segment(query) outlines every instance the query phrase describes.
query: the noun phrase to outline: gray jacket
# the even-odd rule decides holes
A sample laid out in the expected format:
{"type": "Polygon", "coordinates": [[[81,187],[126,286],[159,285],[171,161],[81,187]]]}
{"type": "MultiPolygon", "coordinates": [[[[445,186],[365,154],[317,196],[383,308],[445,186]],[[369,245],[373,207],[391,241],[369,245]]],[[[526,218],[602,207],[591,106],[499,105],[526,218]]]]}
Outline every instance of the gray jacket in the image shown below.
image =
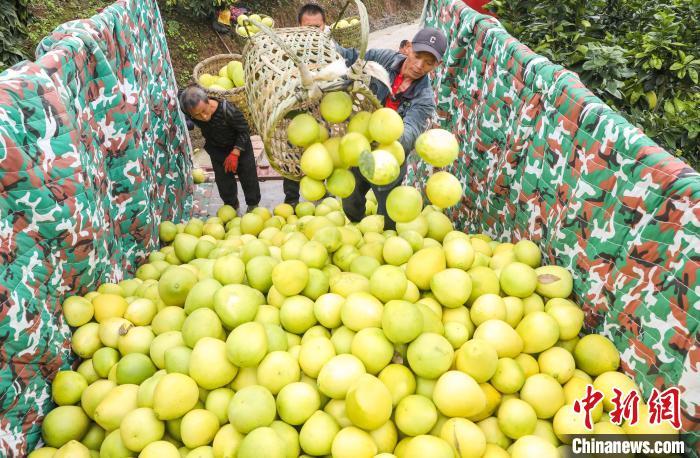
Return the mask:
{"type": "MultiPolygon", "coordinates": [[[[397,96],[400,102],[398,110],[404,121],[404,133],[399,140],[407,154],[413,150],[417,137],[427,129],[430,121],[435,113],[434,93],[428,75],[412,83],[407,90],[397,96]]],[[[371,49],[366,52],[365,60],[377,62],[387,70],[391,81],[397,76],[406,57],[402,54],[389,49],[371,49]]],[[[370,88],[377,98],[383,105],[391,90],[373,78],[370,84],[370,88]]],[[[335,46],[346,62],[349,67],[359,58],[359,50],[335,46]]]]}

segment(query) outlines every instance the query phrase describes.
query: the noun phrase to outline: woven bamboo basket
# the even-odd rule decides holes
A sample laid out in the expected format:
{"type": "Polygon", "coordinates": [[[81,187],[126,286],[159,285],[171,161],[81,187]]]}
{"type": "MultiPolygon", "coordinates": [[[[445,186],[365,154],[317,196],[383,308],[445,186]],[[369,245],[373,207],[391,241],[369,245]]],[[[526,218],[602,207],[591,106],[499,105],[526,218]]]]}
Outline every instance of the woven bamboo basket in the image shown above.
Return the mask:
{"type": "Polygon", "coordinates": [[[345,28],[341,28],[335,27],[341,18],[338,19],[331,27],[331,35],[336,42],[341,46],[347,48],[358,48],[361,41],[362,30],[359,16],[352,16],[344,19],[349,22],[354,19],[358,19],[358,22],[345,28]]]}
{"type": "Polygon", "coordinates": [[[254,128],[246,94],[246,90],[245,86],[235,88],[225,91],[214,89],[205,88],[199,84],[199,79],[202,74],[208,73],[216,76],[221,68],[233,60],[243,61],[241,54],[220,54],[208,58],[202,61],[195,66],[193,71],[192,78],[196,84],[204,89],[210,97],[214,98],[227,100],[243,113],[249,125],[249,129],[252,135],[254,132],[254,128]]]}
{"type": "MultiPolygon", "coordinates": [[[[283,176],[295,180],[301,180],[300,158],[304,150],[288,143],[286,130],[292,118],[298,113],[309,112],[318,120],[322,120],[319,110],[320,99],[311,97],[311,88],[303,76],[316,71],[341,58],[330,35],[310,27],[285,28],[272,30],[259,24],[262,32],[250,39],[244,50],[244,68],[247,76],[246,90],[253,121],[262,138],[270,165],[283,176]]],[[[344,77],[336,80],[316,84],[324,92],[346,90],[353,98],[353,112],[375,110],[381,105],[366,84],[353,83],[344,77]]],[[[369,24],[365,8],[359,0],[355,0],[358,5],[363,32],[360,48],[360,59],[364,58],[367,45],[369,24]]],[[[337,124],[321,124],[328,129],[331,136],[344,135],[348,121],[337,124]]]]}

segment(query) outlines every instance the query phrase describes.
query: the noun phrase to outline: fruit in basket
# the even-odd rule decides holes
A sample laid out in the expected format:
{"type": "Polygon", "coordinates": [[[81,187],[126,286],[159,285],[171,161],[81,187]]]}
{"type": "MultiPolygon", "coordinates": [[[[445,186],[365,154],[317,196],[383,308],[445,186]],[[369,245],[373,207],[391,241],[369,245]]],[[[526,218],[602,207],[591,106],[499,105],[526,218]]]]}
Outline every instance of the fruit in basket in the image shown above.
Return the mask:
{"type": "Polygon", "coordinates": [[[351,195],[355,187],[355,178],[352,172],[346,169],[340,168],[336,168],[331,175],[326,181],[326,187],[329,193],[340,198],[346,198],[351,195]]]}
{"type": "Polygon", "coordinates": [[[287,134],[289,142],[294,146],[303,147],[307,147],[316,141],[319,136],[319,125],[314,117],[307,113],[301,113],[294,117],[287,128],[287,134]]]}
{"type": "Polygon", "coordinates": [[[270,17],[264,17],[263,19],[262,17],[261,23],[266,26],[271,28],[274,24],[274,20],[270,17]]]}
{"type": "Polygon", "coordinates": [[[462,185],[456,177],[448,172],[444,171],[440,171],[433,174],[427,181],[425,190],[430,202],[440,208],[448,208],[457,204],[461,199],[463,194],[462,185]]]}
{"type": "Polygon", "coordinates": [[[415,146],[416,151],[425,162],[436,167],[444,167],[453,163],[457,158],[459,151],[459,145],[455,136],[449,131],[442,129],[430,129],[419,136],[416,141],[415,146]]]}
{"type": "Polygon", "coordinates": [[[341,19],[334,24],[335,27],[339,29],[347,28],[350,24],[347,20],[343,19],[341,19]]]}
{"type": "Polygon", "coordinates": [[[233,89],[234,85],[232,81],[226,76],[219,76],[221,77],[217,78],[213,86],[218,86],[222,88],[224,88],[224,90],[229,90],[233,89]]]}
{"type": "Polygon", "coordinates": [[[232,81],[235,87],[241,87],[245,85],[245,75],[242,63],[240,61],[232,60],[226,65],[227,71],[227,75],[228,79],[232,81]]]}
{"type": "Polygon", "coordinates": [[[348,123],[347,130],[348,133],[354,132],[359,133],[366,137],[369,141],[371,138],[369,131],[369,124],[372,113],[365,111],[361,111],[352,116],[352,117],[348,123]]]}
{"type": "Polygon", "coordinates": [[[352,97],[347,92],[341,91],[335,91],[325,94],[323,97],[320,104],[320,113],[325,120],[330,123],[343,123],[352,113],[352,97]]]}
{"type": "Polygon", "coordinates": [[[395,141],[391,143],[384,145],[379,145],[376,149],[384,150],[390,152],[396,159],[400,166],[405,160],[405,152],[403,147],[399,141],[395,141]]]}
{"type": "Polygon", "coordinates": [[[212,75],[208,73],[205,73],[201,74],[198,81],[201,86],[207,88],[213,84],[216,84],[216,80],[218,79],[218,76],[212,75]]]}
{"type": "Polygon", "coordinates": [[[380,108],[372,113],[369,122],[368,128],[371,138],[381,144],[389,144],[400,139],[404,130],[404,126],[402,118],[395,110],[388,108],[380,108]]]}
{"type": "Polygon", "coordinates": [[[360,157],[359,164],[359,169],[361,173],[370,183],[381,186],[390,184],[398,178],[400,171],[399,165],[395,157],[389,152],[382,150],[375,150],[370,152],[363,152],[360,157]]]}

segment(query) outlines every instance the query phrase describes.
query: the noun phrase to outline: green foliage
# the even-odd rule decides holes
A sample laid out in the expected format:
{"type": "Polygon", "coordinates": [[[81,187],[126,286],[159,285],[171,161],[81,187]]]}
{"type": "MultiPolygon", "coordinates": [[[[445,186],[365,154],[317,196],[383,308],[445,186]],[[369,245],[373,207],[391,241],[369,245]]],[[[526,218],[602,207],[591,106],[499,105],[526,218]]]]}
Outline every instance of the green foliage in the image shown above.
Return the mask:
{"type": "Polygon", "coordinates": [[[27,10],[28,0],[7,0],[2,2],[0,9],[0,71],[26,58],[21,47],[27,31],[27,24],[29,16],[27,10]]]}
{"type": "Polygon", "coordinates": [[[700,0],[595,0],[584,2],[577,0],[493,0],[488,6],[497,16],[506,29],[536,52],[578,73],[585,84],[599,97],[622,114],[668,151],[682,157],[696,169],[700,169],[700,84],[700,0]]]}
{"type": "Polygon", "coordinates": [[[195,18],[201,19],[214,18],[219,11],[229,7],[235,2],[232,0],[165,0],[166,8],[175,9],[191,15],[195,18]]]}

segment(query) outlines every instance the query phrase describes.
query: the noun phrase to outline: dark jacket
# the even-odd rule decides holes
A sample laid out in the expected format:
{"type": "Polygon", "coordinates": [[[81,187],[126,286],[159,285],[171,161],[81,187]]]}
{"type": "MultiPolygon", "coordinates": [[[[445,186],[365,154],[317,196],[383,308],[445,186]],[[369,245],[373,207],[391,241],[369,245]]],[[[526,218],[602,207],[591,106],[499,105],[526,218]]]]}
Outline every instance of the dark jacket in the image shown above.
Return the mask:
{"type": "Polygon", "coordinates": [[[227,101],[223,100],[219,100],[219,105],[209,121],[200,121],[192,118],[191,120],[195,126],[199,127],[205,140],[204,148],[210,155],[219,156],[225,156],[229,154],[232,149],[237,148],[242,152],[248,149],[252,151],[252,145],[250,137],[249,128],[244,116],[234,105],[227,101]]]}
{"type": "MultiPolygon", "coordinates": [[[[399,140],[407,154],[413,149],[417,137],[429,127],[430,120],[435,114],[436,109],[434,99],[434,93],[429,79],[427,75],[413,82],[408,89],[395,97],[400,101],[398,112],[402,117],[404,122],[404,133],[399,140]]],[[[371,49],[366,52],[365,60],[377,62],[388,71],[391,83],[399,73],[406,56],[390,49],[371,49]]],[[[370,88],[377,97],[380,103],[384,104],[391,90],[373,78],[370,84],[370,88]]],[[[337,45],[338,51],[346,61],[348,66],[353,64],[359,57],[359,50],[343,48],[337,45]]]]}

